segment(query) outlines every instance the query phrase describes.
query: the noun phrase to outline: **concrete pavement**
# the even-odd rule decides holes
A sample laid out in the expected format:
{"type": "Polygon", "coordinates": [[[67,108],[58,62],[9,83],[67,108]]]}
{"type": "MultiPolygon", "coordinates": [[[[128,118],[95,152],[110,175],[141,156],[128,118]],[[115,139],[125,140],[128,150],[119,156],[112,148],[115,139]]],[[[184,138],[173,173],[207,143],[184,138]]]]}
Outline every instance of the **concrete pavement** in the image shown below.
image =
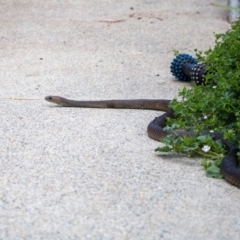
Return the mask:
{"type": "MultiPolygon", "coordinates": [[[[214,33],[224,33],[229,27],[226,11],[211,6],[207,0],[158,1],[154,0],[103,1],[85,0],[42,1],[26,0],[18,2],[11,0],[1,3],[0,13],[0,52],[1,56],[0,93],[1,124],[0,131],[2,139],[0,146],[1,156],[0,173],[0,239],[179,239],[240,239],[239,221],[240,207],[239,202],[240,190],[230,185],[226,181],[207,178],[199,159],[191,159],[175,154],[158,156],[153,150],[161,144],[148,138],[146,132],[147,124],[160,113],[156,111],[64,108],[52,106],[44,100],[44,96],[52,94],[75,99],[88,99],[173,98],[184,84],[173,79],[170,73],[169,67],[175,50],[185,53],[194,54],[194,48],[205,50],[214,45],[214,33]]],[[[220,0],[219,4],[227,4],[226,1],[220,0]]]]}

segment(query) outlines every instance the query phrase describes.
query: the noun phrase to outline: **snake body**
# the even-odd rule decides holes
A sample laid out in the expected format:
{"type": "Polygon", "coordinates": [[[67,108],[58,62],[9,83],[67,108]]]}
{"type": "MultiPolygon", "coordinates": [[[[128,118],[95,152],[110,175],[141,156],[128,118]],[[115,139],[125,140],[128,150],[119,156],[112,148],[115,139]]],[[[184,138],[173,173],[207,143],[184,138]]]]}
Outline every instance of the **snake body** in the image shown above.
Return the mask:
{"type": "MultiPolygon", "coordinates": [[[[49,102],[54,103],[60,106],[67,107],[93,108],[104,108],[127,109],[139,109],[158,110],[166,112],[152,121],[148,124],[147,132],[149,137],[153,139],[158,141],[168,135],[173,133],[171,130],[164,130],[166,123],[166,119],[175,117],[173,111],[169,108],[169,104],[172,100],[161,99],[157,100],[153,99],[145,99],[123,100],[113,100],[91,101],[80,101],[72,100],[57,96],[46,96],[45,100],[49,102]]],[[[221,139],[223,143],[227,148],[228,152],[222,161],[220,168],[221,173],[226,180],[230,183],[240,188],[240,171],[238,168],[238,163],[237,154],[239,149],[234,146],[230,141],[223,139],[222,135],[216,134],[210,134],[214,140],[221,139]]],[[[182,136],[190,136],[195,134],[192,132],[182,130],[178,130],[173,132],[182,136]]]]}

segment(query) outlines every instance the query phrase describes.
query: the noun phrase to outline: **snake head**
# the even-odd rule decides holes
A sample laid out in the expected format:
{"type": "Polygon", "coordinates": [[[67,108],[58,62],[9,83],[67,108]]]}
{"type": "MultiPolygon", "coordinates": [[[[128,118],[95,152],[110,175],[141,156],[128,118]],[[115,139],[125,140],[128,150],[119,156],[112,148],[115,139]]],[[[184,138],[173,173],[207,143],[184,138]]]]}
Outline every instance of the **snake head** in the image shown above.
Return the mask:
{"type": "Polygon", "coordinates": [[[63,106],[65,106],[66,105],[64,100],[66,99],[63,98],[58,96],[54,96],[50,95],[48,96],[47,97],[46,95],[45,100],[51,103],[57,104],[63,106]]]}

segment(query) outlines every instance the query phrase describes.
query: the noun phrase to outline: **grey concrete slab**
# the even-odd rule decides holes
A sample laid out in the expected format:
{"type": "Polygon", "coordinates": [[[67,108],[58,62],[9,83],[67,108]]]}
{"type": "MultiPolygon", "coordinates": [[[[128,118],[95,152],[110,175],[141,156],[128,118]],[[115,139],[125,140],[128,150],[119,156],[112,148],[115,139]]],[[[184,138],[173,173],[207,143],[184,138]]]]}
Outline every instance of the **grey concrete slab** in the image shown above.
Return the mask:
{"type": "MultiPolygon", "coordinates": [[[[144,98],[173,98],[184,84],[172,79],[169,69],[174,50],[194,54],[194,48],[204,50],[215,44],[213,32],[222,33],[229,28],[226,11],[211,6],[207,0],[158,1],[154,0],[106,1],[83,0],[43,1],[10,1],[1,1],[0,16],[0,52],[1,56],[0,93],[1,124],[0,131],[2,138],[0,146],[1,155],[0,176],[0,239],[239,239],[240,209],[239,203],[240,191],[223,180],[207,179],[198,159],[190,159],[180,155],[157,155],[153,150],[161,144],[147,138],[146,129],[149,122],[161,113],[156,111],[93,109],[75,109],[55,107],[44,101],[45,96],[51,94],[77,99],[144,98]],[[108,19],[120,21],[115,23],[103,22],[108,19]]],[[[218,3],[225,4],[222,0],[218,3]]]]}

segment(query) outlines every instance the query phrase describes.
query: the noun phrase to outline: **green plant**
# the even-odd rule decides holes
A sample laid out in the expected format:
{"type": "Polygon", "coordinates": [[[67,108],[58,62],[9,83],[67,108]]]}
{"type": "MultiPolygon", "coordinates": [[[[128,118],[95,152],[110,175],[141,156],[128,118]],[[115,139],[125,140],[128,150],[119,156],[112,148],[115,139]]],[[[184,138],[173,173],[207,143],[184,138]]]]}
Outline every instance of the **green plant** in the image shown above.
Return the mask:
{"type": "Polygon", "coordinates": [[[240,8],[228,6],[215,3],[209,3],[213,6],[218,7],[228,10],[235,10],[240,11],[240,8]]]}
{"type": "Polygon", "coordinates": [[[174,99],[171,103],[171,107],[174,111],[175,119],[168,119],[167,124],[168,129],[174,129],[179,128],[193,131],[198,134],[193,137],[182,137],[171,135],[164,139],[165,146],[155,149],[161,152],[169,151],[182,152],[192,156],[204,157],[202,164],[206,170],[208,176],[217,177],[221,177],[219,170],[219,166],[226,150],[220,142],[214,142],[210,136],[201,136],[201,133],[208,132],[222,133],[224,137],[230,140],[237,146],[239,146],[240,134],[240,23],[239,20],[236,24],[232,25],[231,29],[224,34],[215,34],[215,47],[204,52],[195,50],[198,60],[206,63],[206,85],[197,86],[193,83],[191,89],[183,88],[179,93],[178,100],[174,99]]]}

